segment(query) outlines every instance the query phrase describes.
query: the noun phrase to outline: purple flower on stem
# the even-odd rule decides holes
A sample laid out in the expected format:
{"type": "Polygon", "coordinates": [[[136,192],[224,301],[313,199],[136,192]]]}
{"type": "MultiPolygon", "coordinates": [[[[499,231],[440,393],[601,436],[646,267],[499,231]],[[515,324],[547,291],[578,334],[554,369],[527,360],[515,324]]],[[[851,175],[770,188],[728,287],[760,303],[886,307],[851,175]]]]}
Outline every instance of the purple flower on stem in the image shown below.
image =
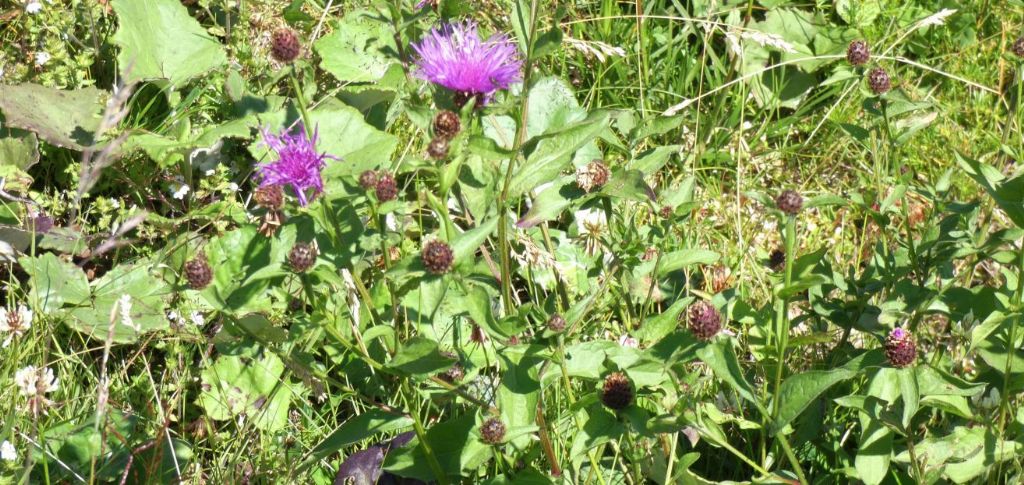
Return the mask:
{"type": "Polygon", "coordinates": [[[418,43],[413,43],[411,47],[418,55],[416,76],[444,87],[466,97],[479,96],[481,104],[488,102],[495,91],[508,88],[511,84],[520,80],[522,63],[519,57],[516,44],[503,34],[496,34],[484,41],[480,39],[475,22],[449,24],[433,29],[418,43]]]}
{"type": "Polygon", "coordinates": [[[315,129],[311,139],[307,135],[304,126],[300,123],[293,131],[284,131],[279,135],[275,135],[265,128],[261,130],[265,144],[277,154],[278,160],[257,166],[261,179],[260,186],[282,186],[291,185],[301,206],[305,206],[308,202],[306,191],[311,188],[313,197],[323,191],[321,172],[326,159],[337,159],[325,153],[317,153],[315,147],[319,134],[315,129]]]}

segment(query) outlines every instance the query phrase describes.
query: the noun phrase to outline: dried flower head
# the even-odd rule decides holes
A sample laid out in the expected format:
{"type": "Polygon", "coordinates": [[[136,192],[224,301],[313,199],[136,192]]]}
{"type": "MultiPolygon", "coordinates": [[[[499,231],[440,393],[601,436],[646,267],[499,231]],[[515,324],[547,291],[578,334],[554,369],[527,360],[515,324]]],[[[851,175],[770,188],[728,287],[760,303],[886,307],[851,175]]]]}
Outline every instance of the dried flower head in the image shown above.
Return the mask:
{"type": "Polygon", "coordinates": [[[422,261],[427,271],[433,274],[443,274],[448,272],[451,268],[453,261],[453,254],[449,245],[443,241],[437,240],[431,240],[424,245],[421,255],[422,261]]]}
{"type": "Polygon", "coordinates": [[[271,54],[273,58],[279,62],[286,64],[295,61],[301,53],[302,47],[297,34],[294,30],[287,28],[280,28],[273,33],[271,37],[271,54]]]}
{"type": "Polygon", "coordinates": [[[397,183],[394,177],[388,173],[378,174],[378,179],[375,188],[375,195],[379,202],[384,202],[394,200],[397,196],[398,192],[397,183]]]}
{"type": "Polygon", "coordinates": [[[376,171],[372,170],[366,170],[360,174],[359,179],[359,185],[365,190],[370,190],[375,188],[378,182],[378,176],[376,171]]]}
{"type": "Polygon", "coordinates": [[[519,58],[516,44],[503,34],[495,34],[485,41],[480,40],[476,23],[468,22],[448,24],[431,30],[420,42],[411,44],[416,54],[416,76],[448,89],[467,98],[477,96],[480,103],[487,104],[496,91],[508,88],[511,84],[520,80],[522,63],[519,58]]]}
{"type": "Polygon", "coordinates": [[[560,314],[556,313],[551,315],[547,321],[547,327],[550,331],[558,333],[564,331],[567,323],[565,319],[560,314]]]}
{"type": "Polygon", "coordinates": [[[783,269],[785,264],[786,258],[786,254],[782,249],[776,248],[770,254],[767,262],[769,267],[774,271],[779,271],[783,269]]]}
{"type": "Polygon", "coordinates": [[[446,158],[448,156],[449,144],[447,139],[440,137],[436,137],[429,142],[427,149],[427,153],[432,159],[439,160],[446,158]]]}
{"type": "Polygon", "coordinates": [[[193,259],[185,263],[184,268],[185,277],[189,285],[193,289],[200,290],[206,287],[212,281],[213,277],[212,270],[208,262],[205,254],[201,253],[193,259]]]}
{"type": "Polygon", "coordinates": [[[280,209],[283,204],[283,191],[280,185],[265,185],[257,188],[253,195],[253,199],[257,205],[268,210],[275,211],[280,209]]]}
{"type": "Polygon", "coordinates": [[[784,213],[791,215],[797,215],[802,208],[803,204],[803,199],[801,195],[795,191],[791,190],[785,190],[775,200],[777,208],[784,213]]]}
{"type": "Polygon", "coordinates": [[[687,313],[688,327],[691,332],[698,340],[705,341],[709,341],[720,332],[722,327],[721,320],[721,316],[716,308],[708,302],[704,301],[700,301],[690,306],[687,313]]]}
{"type": "Polygon", "coordinates": [[[293,270],[300,273],[305,272],[312,268],[316,262],[318,252],[316,246],[313,244],[301,242],[296,242],[288,254],[288,260],[290,265],[293,270]]]}
{"type": "Polygon", "coordinates": [[[24,305],[19,305],[16,310],[9,310],[4,307],[0,307],[0,332],[8,334],[3,343],[3,347],[7,347],[14,337],[21,337],[31,326],[33,316],[33,312],[24,305]]]}
{"type": "Polygon", "coordinates": [[[608,228],[608,221],[606,213],[602,210],[596,209],[583,209],[575,213],[577,229],[581,238],[583,239],[586,253],[591,256],[597,253],[602,247],[601,240],[608,228]]]}
{"type": "Polygon", "coordinates": [[[868,75],[868,83],[872,92],[877,95],[881,95],[891,90],[891,81],[889,76],[883,68],[875,68],[870,71],[868,75]]]}
{"type": "Polygon", "coordinates": [[[1012,52],[1019,57],[1024,58],[1024,36],[1022,36],[1017,38],[1015,42],[1012,44],[1011,49],[1012,52]]]}
{"type": "Polygon", "coordinates": [[[595,159],[576,170],[576,180],[579,187],[588,193],[595,188],[600,188],[608,182],[610,176],[610,172],[607,166],[599,159],[595,159]]]}
{"type": "Polygon", "coordinates": [[[915,362],[917,355],[917,351],[916,344],[910,332],[902,328],[895,328],[890,333],[886,339],[884,345],[884,351],[891,365],[898,368],[907,367],[915,362]]]}
{"type": "Polygon", "coordinates": [[[601,400],[604,405],[612,410],[619,411],[626,408],[632,403],[634,395],[632,384],[627,376],[621,372],[614,372],[605,379],[601,395],[601,400]]]}
{"type": "MultiPolygon", "coordinates": [[[[464,368],[462,367],[461,363],[457,362],[450,367],[441,373],[440,373],[439,377],[449,383],[455,384],[459,382],[464,378],[465,374],[464,368]]],[[[454,360],[458,359],[457,355],[452,352],[444,351],[441,354],[450,359],[454,360]]]]}
{"type": "Polygon", "coordinates": [[[277,154],[277,161],[257,165],[261,180],[260,186],[276,185],[281,186],[291,186],[300,204],[304,206],[308,203],[307,191],[311,189],[313,197],[323,191],[321,172],[327,160],[336,158],[323,153],[317,153],[315,148],[319,134],[315,130],[312,136],[308,138],[304,126],[300,124],[291,132],[283,132],[279,135],[272,134],[265,127],[262,131],[264,143],[277,154]]]}
{"type": "Polygon", "coordinates": [[[858,66],[866,64],[870,59],[870,53],[869,48],[866,42],[861,40],[855,40],[849,44],[847,51],[846,58],[851,65],[858,66]]]}
{"type": "Polygon", "coordinates": [[[448,110],[442,110],[437,113],[433,122],[434,132],[437,137],[448,139],[454,138],[461,131],[461,121],[458,114],[448,110]]]}
{"type": "Polygon", "coordinates": [[[483,422],[480,427],[480,434],[483,442],[490,445],[495,445],[501,443],[504,438],[506,431],[506,427],[499,418],[491,417],[483,422]]]}

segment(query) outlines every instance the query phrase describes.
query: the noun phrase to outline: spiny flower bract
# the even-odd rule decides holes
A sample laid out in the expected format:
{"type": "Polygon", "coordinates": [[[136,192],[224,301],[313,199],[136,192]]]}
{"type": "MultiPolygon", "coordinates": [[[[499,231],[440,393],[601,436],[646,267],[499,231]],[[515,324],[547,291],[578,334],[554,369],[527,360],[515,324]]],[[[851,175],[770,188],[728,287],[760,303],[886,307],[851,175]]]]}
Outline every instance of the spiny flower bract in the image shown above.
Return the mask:
{"type": "Polygon", "coordinates": [[[503,34],[496,34],[485,40],[481,40],[475,22],[463,22],[443,25],[428,32],[421,41],[411,45],[418,57],[416,75],[421,78],[463,95],[479,95],[481,104],[488,102],[495,91],[508,88],[512,84],[520,80],[522,63],[519,57],[516,44],[503,34]]]}
{"type": "Polygon", "coordinates": [[[308,203],[307,190],[311,189],[314,196],[323,191],[321,172],[326,163],[326,159],[336,159],[324,153],[317,153],[316,146],[319,133],[315,130],[311,138],[307,136],[303,125],[299,124],[294,130],[276,135],[264,127],[262,134],[265,144],[276,153],[278,160],[257,166],[261,179],[260,187],[274,185],[291,186],[300,204],[304,206],[308,203]]]}

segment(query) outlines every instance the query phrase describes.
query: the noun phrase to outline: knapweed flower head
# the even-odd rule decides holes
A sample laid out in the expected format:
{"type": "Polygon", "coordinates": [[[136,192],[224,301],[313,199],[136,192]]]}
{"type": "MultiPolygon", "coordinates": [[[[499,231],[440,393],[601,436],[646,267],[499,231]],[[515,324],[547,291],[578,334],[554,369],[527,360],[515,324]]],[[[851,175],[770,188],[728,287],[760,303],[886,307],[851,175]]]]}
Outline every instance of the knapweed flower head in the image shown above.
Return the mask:
{"type": "Polygon", "coordinates": [[[892,330],[884,342],[884,351],[891,365],[900,368],[909,366],[916,360],[917,352],[916,344],[910,332],[902,328],[897,327],[892,330]]]}
{"type": "Polygon", "coordinates": [[[467,97],[477,96],[479,104],[488,102],[496,91],[508,88],[511,84],[520,80],[522,63],[518,55],[516,44],[503,34],[496,34],[485,40],[481,40],[475,23],[468,22],[448,24],[433,29],[418,43],[413,43],[411,47],[418,54],[416,76],[444,87],[460,95],[467,97]]]}
{"type": "Polygon", "coordinates": [[[323,191],[321,172],[327,160],[336,158],[324,153],[318,153],[315,148],[319,133],[315,130],[311,138],[307,136],[304,126],[300,123],[294,130],[276,135],[264,127],[262,134],[265,144],[276,153],[278,160],[257,166],[261,178],[260,187],[272,185],[291,186],[300,204],[304,207],[308,202],[307,193],[311,188],[314,196],[323,191]]]}

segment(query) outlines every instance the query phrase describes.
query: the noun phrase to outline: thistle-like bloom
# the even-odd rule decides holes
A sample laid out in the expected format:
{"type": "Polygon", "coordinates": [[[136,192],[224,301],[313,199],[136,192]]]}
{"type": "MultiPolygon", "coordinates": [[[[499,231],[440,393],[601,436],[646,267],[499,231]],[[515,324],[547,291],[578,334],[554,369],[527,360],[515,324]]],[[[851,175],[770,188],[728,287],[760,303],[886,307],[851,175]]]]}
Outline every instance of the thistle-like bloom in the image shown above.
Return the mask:
{"type": "Polygon", "coordinates": [[[480,39],[476,24],[471,21],[446,25],[433,29],[418,43],[413,43],[411,47],[418,53],[416,76],[442,86],[466,98],[478,96],[478,103],[487,103],[495,91],[508,88],[511,84],[520,80],[522,63],[518,55],[516,44],[503,34],[496,34],[484,41],[480,39]]]}
{"type": "Polygon", "coordinates": [[[308,203],[307,190],[312,189],[313,197],[323,191],[321,172],[326,163],[326,159],[337,159],[325,153],[316,153],[316,144],[319,134],[315,130],[311,138],[307,137],[304,126],[300,123],[295,130],[277,135],[271,133],[265,127],[262,131],[264,143],[279,156],[277,161],[261,164],[257,167],[261,177],[260,187],[275,185],[291,186],[300,204],[304,207],[308,203]]]}

